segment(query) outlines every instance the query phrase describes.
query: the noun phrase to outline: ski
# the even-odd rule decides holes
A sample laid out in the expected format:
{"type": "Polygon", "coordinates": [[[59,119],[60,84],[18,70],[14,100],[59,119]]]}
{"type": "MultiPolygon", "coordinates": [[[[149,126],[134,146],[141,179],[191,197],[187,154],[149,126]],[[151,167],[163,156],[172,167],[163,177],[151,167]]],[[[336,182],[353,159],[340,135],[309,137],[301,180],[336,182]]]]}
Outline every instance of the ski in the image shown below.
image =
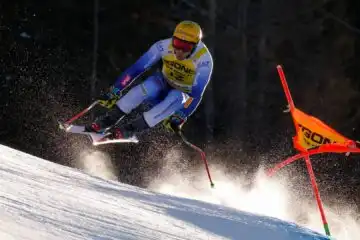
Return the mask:
{"type": "Polygon", "coordinates": [[[85,131],[85,126],[81,125],[66,124],[59,122],[59,128],[67,133],[80,134],[89,136],[94,146],[115,143],[138,143],[139,141],[137,137],[133,136],[129,138],[119,139],[108,139],[107,134],[90,132],[85,131]]]}

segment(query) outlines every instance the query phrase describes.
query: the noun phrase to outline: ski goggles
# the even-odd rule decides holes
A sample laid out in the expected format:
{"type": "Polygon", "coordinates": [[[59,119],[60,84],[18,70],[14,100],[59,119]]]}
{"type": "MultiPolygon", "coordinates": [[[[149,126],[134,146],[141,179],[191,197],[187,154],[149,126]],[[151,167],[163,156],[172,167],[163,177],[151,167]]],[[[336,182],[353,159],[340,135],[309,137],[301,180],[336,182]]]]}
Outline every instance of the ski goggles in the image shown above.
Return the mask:
{"type": "Polygon", "coordinates": [[[184,52],[188,52],[192,51],[195,46],[195,44],[193,43],[182,40],[175,37],[173,37],[172,40],[172,44],[173,48],[181,50],[184,52]]]}

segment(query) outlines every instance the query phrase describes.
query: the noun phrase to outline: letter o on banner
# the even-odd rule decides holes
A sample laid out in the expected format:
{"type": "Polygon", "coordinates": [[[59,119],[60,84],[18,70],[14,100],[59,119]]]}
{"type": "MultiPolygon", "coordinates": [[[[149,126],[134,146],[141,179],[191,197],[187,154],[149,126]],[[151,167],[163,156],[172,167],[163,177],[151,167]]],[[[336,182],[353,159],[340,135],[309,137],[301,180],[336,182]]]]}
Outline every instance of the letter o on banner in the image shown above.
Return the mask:
{"type": "Polygon", "coordinates": [[[324,139],[323,136],[322,136],[319,134],[315,132],[313,132],[311,136],[311,140],[316,143],[321,144],[322,144],[324,139]]]}

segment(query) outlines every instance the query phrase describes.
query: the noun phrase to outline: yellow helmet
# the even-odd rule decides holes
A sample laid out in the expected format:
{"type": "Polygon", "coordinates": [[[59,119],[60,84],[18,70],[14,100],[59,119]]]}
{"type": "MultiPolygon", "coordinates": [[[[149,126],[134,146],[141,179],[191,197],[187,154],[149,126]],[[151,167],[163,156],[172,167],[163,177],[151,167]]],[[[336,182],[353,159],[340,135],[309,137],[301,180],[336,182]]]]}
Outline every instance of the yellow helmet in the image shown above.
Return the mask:
{"type": "Polygon", "coordinates": [[[179,23],[177,25],[174,31],[173,36],[179,39],[189,42],[197,44],[202,38],[202,31],[200,25],[195,22],[186,20],[179,23]]]}

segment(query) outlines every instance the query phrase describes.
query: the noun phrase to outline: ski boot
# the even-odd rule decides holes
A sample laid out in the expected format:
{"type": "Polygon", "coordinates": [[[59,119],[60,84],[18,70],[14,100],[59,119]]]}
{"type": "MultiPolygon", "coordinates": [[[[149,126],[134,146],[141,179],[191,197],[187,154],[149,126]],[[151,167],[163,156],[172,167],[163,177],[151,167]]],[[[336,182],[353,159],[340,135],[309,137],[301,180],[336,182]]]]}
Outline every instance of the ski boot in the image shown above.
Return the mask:
{"type": "Polygon", "coordinates": [[[127,139],[132,137],[133,135],[133,133],[126,130],[120,127],[113,127],[106,131],[106,135],[108,139],[112,140],[117,139],[127,139]]]}
{"type": "Polygon", "coordinates": [[[90,132],[94,132],[99,133],[104,132],[107,128],[111,127],[121,120],[126,114],[116,106],[110,110],[103,115],[100,116],[96,118],[94,122],[89,125],[85,125],[85,131],[90,132]]]}
{"type": "Polygon", "coordinates": [[[141,132],[151,127],[147,124],[143,116],[141,116],[141,117],[127,124],[117,127],[113,127],[108,130],[107,133],[111,133],[107,136],[110,139],[125,139],[133,137],[136,133],[141,132]]]}

